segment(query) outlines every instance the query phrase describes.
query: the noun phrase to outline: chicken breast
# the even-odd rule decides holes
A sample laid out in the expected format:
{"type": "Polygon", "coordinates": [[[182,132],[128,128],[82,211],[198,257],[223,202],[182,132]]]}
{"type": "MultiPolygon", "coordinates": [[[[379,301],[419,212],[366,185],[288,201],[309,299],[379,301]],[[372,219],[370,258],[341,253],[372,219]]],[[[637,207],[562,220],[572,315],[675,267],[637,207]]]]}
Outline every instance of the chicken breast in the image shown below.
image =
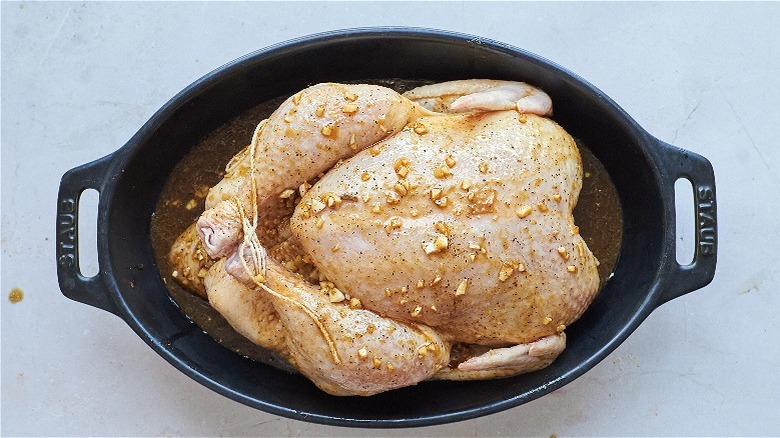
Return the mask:
{"type": "Polygon", "coordinates": [[[321,273],[347,293],[360,299],[364,306],[390,318],[428,324],[455,341],[490,345],[527,343],[558,333],[580,316],[595,295],[598,285],[597,261],[579,234],[572,215],[581,186],[581,161],[575,142],[559,125],[545,118],[509,110],[421,118],[394,136],[362,152],[331,170],[302,198],[291,220],[291,229],[321,273]]]}

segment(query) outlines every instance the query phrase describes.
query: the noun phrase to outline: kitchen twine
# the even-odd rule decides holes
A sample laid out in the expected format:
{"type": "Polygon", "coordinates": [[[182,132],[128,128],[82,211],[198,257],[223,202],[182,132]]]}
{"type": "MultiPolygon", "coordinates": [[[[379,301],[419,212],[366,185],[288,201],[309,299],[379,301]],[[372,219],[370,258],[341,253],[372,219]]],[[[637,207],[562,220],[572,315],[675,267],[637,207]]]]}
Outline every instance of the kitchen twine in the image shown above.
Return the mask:
{"type": "Polygon", "coordinates": [[[336,364],[341,364],[341,360],[331,335],[315,312],[306,305],[292,298],[283,295],[273,290],[264,284],[267,267],[267,252],[260,242],[256,234],[258,222],[257,187],[255,176],[256,159],[256,150],[260,135],[268,119],[260,122],[254,132],[249,151],[250,156],[251,202],[251,222],[239,199],[233,198],[240,217],[244,234],[243,239],[238,248],[239,258],[243,267],[254,283],[264,291],[302,310],[314,321],[329,347],[332,358],[336,364]],[[252,256],[252,268],[251,270],[244,251],[248,248],[252,256]]]}

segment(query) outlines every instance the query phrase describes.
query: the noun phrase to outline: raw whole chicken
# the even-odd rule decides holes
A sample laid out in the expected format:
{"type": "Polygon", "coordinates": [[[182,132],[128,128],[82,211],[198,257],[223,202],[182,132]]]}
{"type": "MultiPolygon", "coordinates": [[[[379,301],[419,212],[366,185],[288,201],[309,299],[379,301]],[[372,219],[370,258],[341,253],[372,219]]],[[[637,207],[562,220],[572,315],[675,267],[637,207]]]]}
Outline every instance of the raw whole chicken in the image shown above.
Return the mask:
{"type": "Polygon", "coordinates": [[[201,274],[178,279],[195,291],[200,291],[237,331],[257,344],[280,353],[324,391],[336,395],[370,395],[433,378],[462,380],[501,377],[537,370],[550,364],[565,348],[565,328],[581,315],[596,295],[598,284],[597,261],[579,234],[572,215],[582,183],[582,165],[575,142],[559,125],[544,116],[552,112],[552,103],[545,93],[524,83],[486,80],[463,80],[425,86],[400,95],[384,87],[369,85],[318,84],[294,95],[257,128],[250,145],[230,161],[225,178],[208,193],[205,213],[175,243],[169,256],[172,268],[201,274]]]}

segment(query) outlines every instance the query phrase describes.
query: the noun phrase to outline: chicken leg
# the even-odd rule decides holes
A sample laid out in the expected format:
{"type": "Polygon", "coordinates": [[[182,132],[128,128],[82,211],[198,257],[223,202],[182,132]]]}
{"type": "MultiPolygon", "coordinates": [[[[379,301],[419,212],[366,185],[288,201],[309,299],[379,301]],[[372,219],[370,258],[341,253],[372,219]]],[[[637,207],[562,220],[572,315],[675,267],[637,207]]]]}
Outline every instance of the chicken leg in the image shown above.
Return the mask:
{"type": "Polygon", "coordinates": [[[254,273],[250,274],[234,259],[228,262],[227,271],[247,285],[263,291],[271,300],[287,331],[286,343],[288,354],[299,371],[313,381],[320,389],[333,395],[357,395],[366,396],[393,389],[413,385],[431,377],[449,363],[449,345],[432,329],[423,325],[398,322],[362,308],[359,301],[347,300],[342,294],[338,303],[333,302],[334,290],[316,289],[302,278],[283,268],[271,258],[266,262],[265,283],[252,284],[254,273]]]}
{"type": "Polygon", "coordinates": [[[242,226],[238,209],[247,208],[255,201],[261,217],[268,203],[275,197],[286,194],[286,190],[295,190],[331,167],[340,160],[348,158],[359,151],[397,132],[413,119],[429,112],[413,102],[384,87],[368,85],[320,84],[308,88],[286,100],[255,133],[256,160],[254,164],[254,178],[246,178],[250,170],[247,164],[248,156],[240,157],[235,164],[235,172],[228,172],[228,178],[213,188],[206,197],[207,209],[199,218],[197,228],[209,255],[214,258],[231,255],[242,237],[242,226]]]}

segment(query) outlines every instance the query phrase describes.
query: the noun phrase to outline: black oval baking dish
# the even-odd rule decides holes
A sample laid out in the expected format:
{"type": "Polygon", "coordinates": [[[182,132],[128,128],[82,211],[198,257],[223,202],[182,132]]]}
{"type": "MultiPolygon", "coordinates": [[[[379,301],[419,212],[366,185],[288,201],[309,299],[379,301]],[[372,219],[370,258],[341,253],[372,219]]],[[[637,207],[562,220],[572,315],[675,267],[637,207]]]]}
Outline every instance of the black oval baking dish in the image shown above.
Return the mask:
{"type": "Polygon", "coordinates": [[[124,146],[112,154],[66,172],[60,183],[57,211],[57,262],[59,283],[64,296],[117,314],[162,357],[196,381],[234,400],[271,413],[305,421],[344,426],[373,427],[407,427],[445,423],[489,414],[526,403],[569,383],[607,357],[658,305],[708,284],[714,276],[716,260],[716,206],[713,168],[705,158],[662,142],[646,132],[606,95],[573,73],[526,51],[479,37],[435,30],[402,28],[375,28],[337,31],[297,39],[252,53],[217,69],[186,88],[158,111],[124,146]],[[319,390],[304,377],[252,361],[221,346],[186,317],[169,297],[156,266],[149,230],[150,220],[165,180],[179,160],[206,134],[262,101],[293,93],[314,83],[372,79],[403,78],[441,81],[468,78],[488,78],[526,81],[546,91],[554,100],[556,121],[589,146],[608,171],[618,191],[624,214],[623,244],[613,276],[582,318],[568,329],[568,348],[552,365],[540,371],[507,379],[467,382],[433,381],[369,397],[333,397],[319,390]],[[99,274],[88,279],[80,274],[77,255],[77,209],[80,193],[89,188],[99,191],[98,244],[99,274]],[[692,181],[696,220],[696,249],[693,263],[684,266],[676,263],[674,182],[681,177],[692,181]]]}

